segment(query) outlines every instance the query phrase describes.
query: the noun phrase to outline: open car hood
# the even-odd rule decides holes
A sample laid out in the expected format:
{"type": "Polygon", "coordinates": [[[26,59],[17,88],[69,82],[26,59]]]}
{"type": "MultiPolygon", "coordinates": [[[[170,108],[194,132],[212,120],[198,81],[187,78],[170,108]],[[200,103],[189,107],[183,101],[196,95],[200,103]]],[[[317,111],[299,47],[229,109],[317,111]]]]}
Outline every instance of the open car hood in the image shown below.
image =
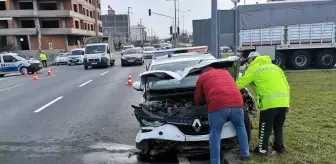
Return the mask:
{"type": "Polygon", "coordinates": [[[226,58],[220,59],[209,60],[203,61],[196,65],[191,66],[186,68],[182,71],[178,72],[167,71],[161,70],[147,71],[140,74],[141,82],[143,85],[147,80],[147,78],[152,77],[154,77],[167,80],[172,79],[180,80],[187,76],[191,74],[198,74],[205,68],[210,66],[211,67],[221,69],[225,68],[229,69],[229,70],[235,80],[239,77],[239,69],[241,61],[240,57],[236,56],[231,56],[226,58]]]}

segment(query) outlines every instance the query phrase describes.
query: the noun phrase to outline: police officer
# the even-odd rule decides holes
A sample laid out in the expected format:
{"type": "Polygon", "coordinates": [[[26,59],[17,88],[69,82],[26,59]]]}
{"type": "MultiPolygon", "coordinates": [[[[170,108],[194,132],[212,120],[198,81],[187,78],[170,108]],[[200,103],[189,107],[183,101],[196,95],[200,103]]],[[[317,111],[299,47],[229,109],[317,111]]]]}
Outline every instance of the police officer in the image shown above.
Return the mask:
{"type": "Polygon", "coordinates": [[[43,67],[47,67],[47,57],[44,51],[42,51],[40,55],[40,59],[43,65],[43,67]]]}
{"type": "Polygon", "coordinates": [[[260,109],[259,132],[259,137],[258,146],[254,149],[254,153],[263,155],[267,155],[268,151],[268,144],[269,138],[273,128],[274,134],[274,141],[272,149],[273,149],[272,154],[279,154],[284,153],[283,128],[287,112],[290,106],[290,89],[286,78],[284,73],[282,69],[276,65],[272,64],[271,58],[268,56],[262,56],[257,52],[251,52],[247,58],[248,67],[243,75],[237,81],[238,88],[242,89],[250,85],[255,93],[258,107],[260,109]]]}

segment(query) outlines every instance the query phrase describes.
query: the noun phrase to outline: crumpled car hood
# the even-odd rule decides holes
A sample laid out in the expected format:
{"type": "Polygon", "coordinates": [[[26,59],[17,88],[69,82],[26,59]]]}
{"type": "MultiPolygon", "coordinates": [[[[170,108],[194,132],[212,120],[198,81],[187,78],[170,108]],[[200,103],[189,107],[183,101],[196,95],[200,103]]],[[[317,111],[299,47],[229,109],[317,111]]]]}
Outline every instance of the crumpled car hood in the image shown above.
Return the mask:
{"type": "Polygon", "coordinates": [[[209,66],[216,68],[238,67],[237,72],[236,70],[232,76],[236,79],[239,75],[240,57],[236,56],[231,56],[226,58],[221,59],[207,60],[199,63],[199,64],[185,68],[183,71],[176,72],[160,70],[148,71],[144,72],[140,74],[141,81],[142,85],[146,81],[148,77],[154,77],[166,80],[173,79],[180,80],[189,75],[200,71],[205,68],[209,66]]]}

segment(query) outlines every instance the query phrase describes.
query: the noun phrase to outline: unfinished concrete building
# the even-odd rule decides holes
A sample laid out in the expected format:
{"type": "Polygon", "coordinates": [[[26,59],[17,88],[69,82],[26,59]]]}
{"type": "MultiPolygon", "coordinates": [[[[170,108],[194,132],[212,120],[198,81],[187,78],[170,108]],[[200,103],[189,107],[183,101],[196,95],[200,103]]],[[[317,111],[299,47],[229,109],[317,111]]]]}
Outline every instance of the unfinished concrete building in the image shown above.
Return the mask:
{"type": "Polygon", "coordinates": [[[83,42],[83,37],[88,37],[97,35],[102,36],[102,29],[100,0],[0,0],[0,45],[4,50],[6,45],[11,51],[26,50],[39,50],[40,47],[43,50],[64,50],[66,51],[72,48],[81,46],[83,42]],[[41,36],[41,37],[38,37],[39,31],[41,36]],[[97,2],[95,6],[95,1],[97,2]]]}

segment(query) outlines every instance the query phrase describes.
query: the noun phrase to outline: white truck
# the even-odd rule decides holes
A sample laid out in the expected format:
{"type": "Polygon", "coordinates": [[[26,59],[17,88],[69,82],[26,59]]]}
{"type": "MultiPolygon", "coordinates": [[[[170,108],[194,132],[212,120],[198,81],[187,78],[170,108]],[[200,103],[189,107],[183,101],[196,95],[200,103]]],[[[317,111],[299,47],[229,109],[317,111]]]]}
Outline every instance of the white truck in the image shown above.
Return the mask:
{"type": "Polygon", "coordinates": [[[323,23],[303,24],[296,25],[281,26],[266,28],[243,30],[240,31],[240,45],[239,49],[243,54],[243,56],[247,56],[249,52],[257,50],[262,51],[275,50],[274,63],[281,67],[285,67],[293,69],[302,69],[309,68],[313,63],[318,68],[324,68],[322,69],[333,68],[336,62],[335,46],[336,48],[335,39],[335,29],[336,25],[335,22],[327,22],[323,23]]]}

